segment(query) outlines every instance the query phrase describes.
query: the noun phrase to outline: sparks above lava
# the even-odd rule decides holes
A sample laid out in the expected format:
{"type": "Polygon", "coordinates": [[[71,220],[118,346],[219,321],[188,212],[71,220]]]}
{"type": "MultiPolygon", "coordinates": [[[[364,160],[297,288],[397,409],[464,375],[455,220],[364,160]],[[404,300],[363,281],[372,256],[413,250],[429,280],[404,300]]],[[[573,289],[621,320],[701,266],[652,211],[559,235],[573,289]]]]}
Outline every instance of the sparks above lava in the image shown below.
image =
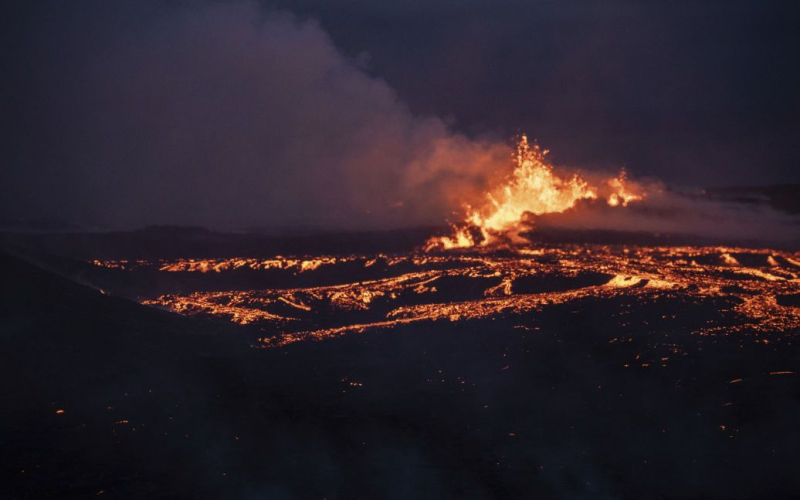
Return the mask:
{"type": "Polygon", "coordinates": [[[521,231],[531,227],[531,217],[549,213],[560,213],[575,206],[579,200],[594,200],[602,196],[611,207],[626,206],[631,202],[642,200],[645,194],[629,184],[624,169],[618,177],[604,181],[600,189],[591,185],[576,173],[570,179],[559,176],[545,157],[549,151],[541,149],[538,144],[530,145],[527,136],[522,135],[517,143],[515,159],[516,166],[510,178],[505,184],[487,194],[487,201],[479,208],[466,207],[467,215],[463,223],[453,225],[453,235],[433,238],[427,243],[427,249],[447,249],[494,245],[501,241],[517,242],[521,231]]]}

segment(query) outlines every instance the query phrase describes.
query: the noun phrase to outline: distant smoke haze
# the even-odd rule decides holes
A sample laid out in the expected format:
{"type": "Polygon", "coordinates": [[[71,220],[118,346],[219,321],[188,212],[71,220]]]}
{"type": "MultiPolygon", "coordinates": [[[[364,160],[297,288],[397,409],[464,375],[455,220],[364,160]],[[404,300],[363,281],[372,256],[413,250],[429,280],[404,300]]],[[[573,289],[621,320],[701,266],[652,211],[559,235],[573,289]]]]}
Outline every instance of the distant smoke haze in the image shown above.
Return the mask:
{"type": "Polygon", "coordinates": [[[721,200],[714,200],[699,192],[685,192],[672,190],[656,182],[640,184],[640,188],[647,194],[643,201],[630,203],[627,207],[611,207],[603,200],[580,201],[573,208],[562,213],[544,215],[533,223],[537,224],[572,229],[594,229],[672,234],[698,235],[713,240],[739,242],[790,243],[795,245],[800,243],[800,219],[796,216],[775,210],[767,204],[753,205],[721,200]]]}

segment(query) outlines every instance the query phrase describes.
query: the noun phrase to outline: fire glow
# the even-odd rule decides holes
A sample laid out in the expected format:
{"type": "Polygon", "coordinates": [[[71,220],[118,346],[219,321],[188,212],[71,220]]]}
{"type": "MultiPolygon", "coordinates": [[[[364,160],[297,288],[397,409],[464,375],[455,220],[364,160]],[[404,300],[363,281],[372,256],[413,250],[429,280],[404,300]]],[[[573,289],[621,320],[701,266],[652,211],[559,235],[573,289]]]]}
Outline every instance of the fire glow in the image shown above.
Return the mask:
{"type": "Polygon", "coordinates": [[[576,173],[570,179],[560,176],[546,158],[548,151],[541,149],[538,144],[531,145],[523,134],[518,142],[514,159],[516,166],[509,180],[497,189],[488,193],[486,202],[480,208],[466,207],[467,214],[463,223],[454,225],[452,236],[432,238],[427,245],[427,250],[440,249],[467,248],[477,246],[491,246],[503,242],[518,243],[522,241],[518,233],[533,226],[532,217],[550,213],[560,213],[572,208],[581,200],[596,200],[602,197],[610,207],[626,207],[629,203],[642,200],[645,195],[641,188],[631,185],[623,169],[618,177],[606,180],[598,186],[593,186],[576,173]]]}

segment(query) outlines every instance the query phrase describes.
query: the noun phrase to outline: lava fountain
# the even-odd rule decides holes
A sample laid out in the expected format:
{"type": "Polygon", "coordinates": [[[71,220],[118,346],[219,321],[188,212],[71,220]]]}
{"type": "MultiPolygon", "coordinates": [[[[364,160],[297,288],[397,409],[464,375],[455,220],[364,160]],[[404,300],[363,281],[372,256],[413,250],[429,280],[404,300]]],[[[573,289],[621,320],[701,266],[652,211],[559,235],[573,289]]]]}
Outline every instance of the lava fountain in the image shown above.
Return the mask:
{"type": "Polygon", "coordinates": [[[595,200],[602,197],[610,207],[624,207],[632,202],[643,200],[645,192],[628,181],[624,169],[617,178],[607,179],[595,187],[576,173],[571,177],[561,177],[546,158],[548,152],[535,143],[531,144],[523,134],[517,144],[514,159],[516,165],[510,177],[504,184],[486,194],[486,199],[482,206],[475,208],[466,205],[466,216],[463,222],[452,226],[453,232],[450,236],[436,237],[428,240],[426,250],[462,248],[478,246],[491,246],[507,242],[521,242],[520,232],[532,226],[532,217],[549,213],[561,213],[575,206],[579,200],[595,200]]]}

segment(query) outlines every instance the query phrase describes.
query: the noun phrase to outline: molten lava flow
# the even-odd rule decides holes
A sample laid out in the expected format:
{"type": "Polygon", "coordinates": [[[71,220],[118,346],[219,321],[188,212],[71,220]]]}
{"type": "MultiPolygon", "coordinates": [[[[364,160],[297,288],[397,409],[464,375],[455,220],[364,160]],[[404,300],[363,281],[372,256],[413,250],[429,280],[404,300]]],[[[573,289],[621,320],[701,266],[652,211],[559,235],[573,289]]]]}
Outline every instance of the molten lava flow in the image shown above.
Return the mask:
{"type": "MultiPolygon", "coordinates": [[[[666,321],[678,321],[672,325],[681,332],[685,321],[691,323],[694,312],[711,315],[691,326],[691,332],[699,338],[716,339],[734,335],[760,343],[791,341],[800,333],[800,252],[726,247],[657,247],[584,245],[549,245],[536,248],[515,247],[513,252],[465,252],[396,254],[389,256],[359,255],[335,256],[339,270],[331,275],[325,267],[303,272],[295,262],[335,259],[328,255],[312,258],[280,257],[263,261],[253,260],[252,278],[264,279],[265,285],[289,284],[273,288],[173,293],[144,300],[144,304],[162,307],[181,314],[228,320],[258,334],[264,347],[274,347],[308,339],[325,339],[368,330],[390,329],[417,322],[515,321],[526,322],[537,318],[532,312],[577,311],[586,306],[593,313],[635,302],[655,315],[645,323],[629,323],[627,311],[617,310],[620,332],[629,324],[638,335],[654,318],[655,332],[662,332],[666,321]],[[326,274],[334,278],[330,285],[318,283],[326,274]],[[553,308],[561,304],[569,305],[568,309],[553,308]]],[[[215,259],[213,266],[232,276],[244,271],[237,265],[247,259],[215,259]]],[[[170,262],[142,263],[136,265],[173,275],[170,262]]],[[[661,357],[636,363],[642,366],[663,366],[665,360],[661,357]]],[[[200,276],[188,281],[177,275],[175,284],[200,283],[200,276]]],[[[217,282],[215,276],[206,276],[206,285],[217,282]]],[[[109,267],[120,267],[121,262],[109,261],[109,267]]],[[[775,367],[775,373],[789,368],[775,367]]]]}
{"type": "Polygon", "coordinates": [[[511,177],[506,184],[495,191],[487,194],[488,201],[479,209],[467,208],[467,216],[464,223],[453,227],[454,235],[430,239],[426,249],[449,249],[491,245],[501,241],[520,242],[519,232],[530,225],[530,217],[550,213],[560,213],[575,206],[579,200],[592,200],[603,194],[609,206],[626,206],[631,202],[643,199],[643,194],[636,193],[627,181],[624,169],[618,177],[606,181],[602,189],[590,186],[588,182],[576,174],[568,179],[559,176],[546,159],[547,150],[543,150],[536,144],[531,145],[524,134],[518,142],[515,160],[516,166],[511,177]]]}

